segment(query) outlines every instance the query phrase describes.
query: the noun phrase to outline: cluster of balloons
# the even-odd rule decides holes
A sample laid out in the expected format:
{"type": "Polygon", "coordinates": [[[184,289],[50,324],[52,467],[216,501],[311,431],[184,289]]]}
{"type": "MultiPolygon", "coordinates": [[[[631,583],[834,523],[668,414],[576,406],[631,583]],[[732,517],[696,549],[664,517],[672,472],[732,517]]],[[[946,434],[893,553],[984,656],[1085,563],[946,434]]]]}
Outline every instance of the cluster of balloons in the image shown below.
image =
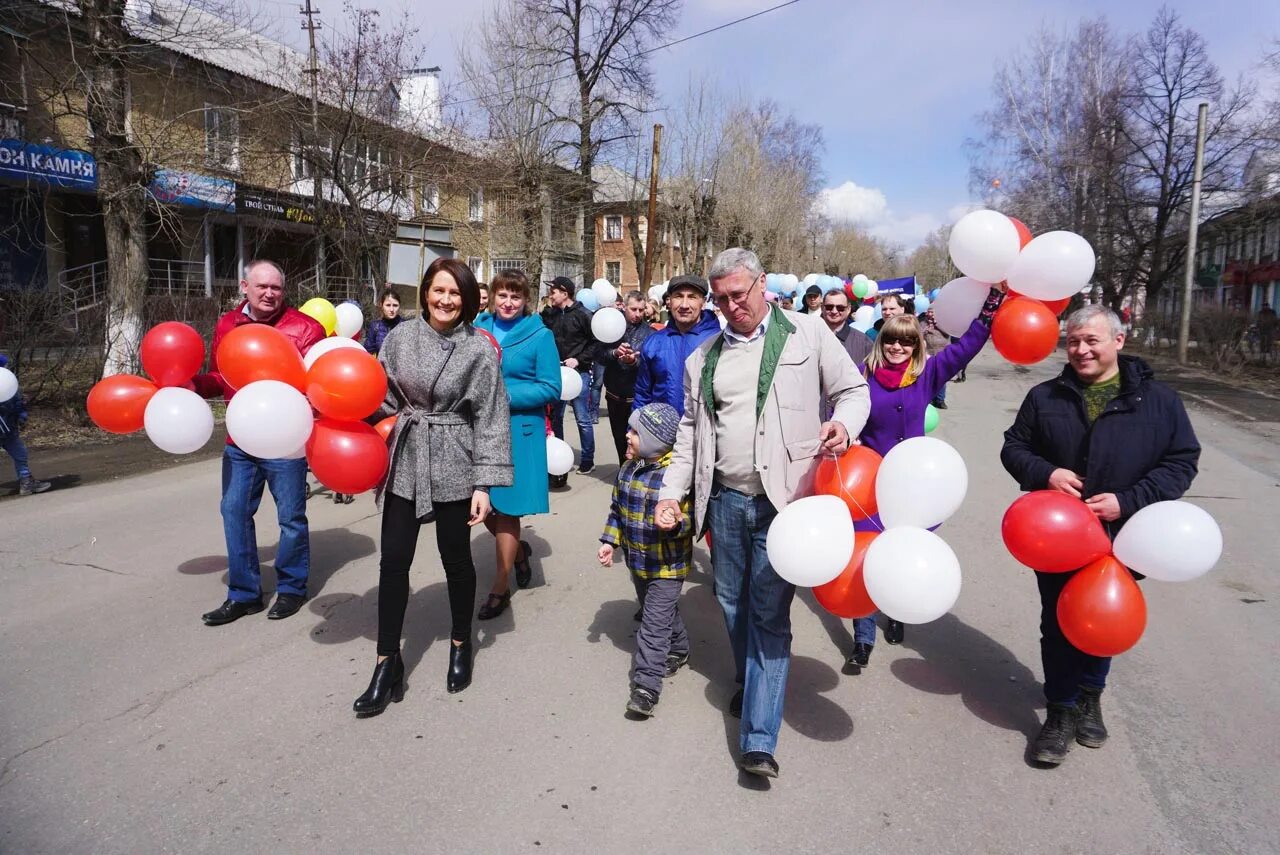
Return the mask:
{"type": "Polygon", "coordinates": [[[991,336],[995,348],[1011,363],[1027,365],[1042,361],[1056,348],[1059,336],[1058,317],[1074,295],[1089,285],[1096,263],[1094,251],[1085,239],[1069,231],[1053,231],[1033,237],[1029,229],[1019,220],[991,210],[978,210],[965,215],[953,227],[948,244],[952,261],[964,275],[946,284],[939,292],[930,295],[937,325],[951,336],[961,336],[980,311],[991,284],[1005,282],[1010,294],[994,317],[991,336]]]}
{"type": "Polygon", "coordinates": [[[87,410],[92,421],[102,429],[112,433],[125,434],[143,430],[157,447],[174,454],[192,453],[205,445],[213,434],[214,420],[211,408],[195,391],[185,388],[205,362],[205,341],[193,327],[177,322],[163,322],[148,331],[141,342],[140,359],[144,370],[152,379],[134,375],[122,374],[104,378],[91,388],[87,401],[87,410]]]}
{"type": "Polygon", "coordinates": [[[1081,500],[1056,491],[1046,490],[1029,492],[1010,505],[1002,521],[1002,538],[1015,560],[1037,571],[1050,573],[1078,571],[1062,589],[1056,613],[1064,636],[1078,649],[1095,656],[1116,656],[1137,644],[1146,627],[1146,600],[1126,566],[1153,579],[1164,581],[1190,581],[1213,569],[1222,552],[1222,535],[1216,521],[1203,509],[1184,501],[1160,501],[1138,511],[1125,523],[1112,545],[1094,513],[1081,500]]]}
{"type": "Polygon", "coordinates": [[[853,446],[842,457],[822,460],[815,475],[815,495],[790,503],[773,521],[765,547],[775,572],[792,584],[813,587],[816,599],[829,611],[844,618],[864,617],[878,610],[903,623],[925,623],[939,618],[953,607],[961,589],[960,563],[951,549],[933,530],[959,509],[967,492],[968,474],[963,460],[953,447],[933,437],[917,437],[901,442],[883,457],[865,446],[853,446]],[[877,515],[885,528],[880,532],[855,532],[853,522],[877,515]]]}
{"type": "Polygon", "coordinates": [[[364,317],[359,305],[352,301],[347,301],[336,306],[324,298],[316,297],[305,302],[298,310],[319,322],[325,330],[327,336],[337,336],[358,340],[364,323],[364,317]]]}

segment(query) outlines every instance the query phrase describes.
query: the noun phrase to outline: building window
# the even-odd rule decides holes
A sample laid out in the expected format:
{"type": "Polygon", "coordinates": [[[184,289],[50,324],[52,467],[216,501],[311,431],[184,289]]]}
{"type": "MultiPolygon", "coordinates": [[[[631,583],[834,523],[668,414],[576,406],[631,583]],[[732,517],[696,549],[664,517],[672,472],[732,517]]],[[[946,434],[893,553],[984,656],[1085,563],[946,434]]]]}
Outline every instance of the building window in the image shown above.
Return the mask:
{"type": "Polygon", "coordinates": [[[482,189],[477,189],[470,192],[469,207],[469,220],[472,222],[482,222],[484,219],[484,195],[482,189]]]}
{"type": "Polygon", "coordinates": [[[527,271],[527,262],[522,258],[498,258],[493,261],[492,268],[495,271],[506,270],[510,269],[523,271],[527,271]]]}
{"type": "Polygon", "coordinates": [[[421,209],[424,213],[431,214],[438,214],[440,202],[438,185],[430,183],[422,184],[421,197],[421,209]]]}
{"type": "Polygon", "coordinates": [[[206,104],[204,110],[205,144],[205,161],[208,166],[230,170],[238,170],[238,117],[233,110],[206,104]]]}
{"type": "Polygon", "coordinates": [[[484,266],[482,257],[467,257],[467,264],[475,276],[478,282],[484,282],[483,267],[484,266]]]}
{"type": "Polygon", "coordinates": [[[621,262],[613,261],[605,263],[605,278],[616,287],[620,284],[621,278],[621,262]]]}
{"type": "Polygon", "coordinates": [[[621,241],[623,237],[623,218],[619,215],[611,215],[605,217],[605,235],[604,239],[608,241],[621,241]]]}

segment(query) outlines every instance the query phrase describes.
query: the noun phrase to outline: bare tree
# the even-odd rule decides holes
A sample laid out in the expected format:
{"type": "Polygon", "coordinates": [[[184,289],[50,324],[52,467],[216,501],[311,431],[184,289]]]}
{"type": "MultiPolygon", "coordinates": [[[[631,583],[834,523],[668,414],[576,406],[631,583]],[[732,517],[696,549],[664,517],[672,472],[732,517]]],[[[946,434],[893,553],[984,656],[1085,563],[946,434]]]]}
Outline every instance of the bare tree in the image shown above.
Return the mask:
{"type": "Polygon", "coordinates": [[[702,273],[704,265],[713,253],[712,236],[716,228],[717,194],[727,147],[724,125],[727,115],[727,103],[709,77],[690,79],[682,97],[675,107],[667,111],[668,169],[663,170],[671,228],[678,238],[683,270],[702,273]]]}

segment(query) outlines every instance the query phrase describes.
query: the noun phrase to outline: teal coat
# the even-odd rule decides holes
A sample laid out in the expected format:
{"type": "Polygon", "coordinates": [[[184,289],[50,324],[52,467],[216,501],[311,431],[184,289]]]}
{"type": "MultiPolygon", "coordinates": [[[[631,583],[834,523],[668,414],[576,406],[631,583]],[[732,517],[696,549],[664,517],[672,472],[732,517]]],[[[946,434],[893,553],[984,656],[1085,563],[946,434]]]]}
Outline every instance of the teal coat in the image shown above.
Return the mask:
{"type": "MultiPolygon", "coordinates": [[[[501,367],[508,398],[510,412],[512,461],[514,466],[514,483],[509,487],[494,487],[489,491],[493,508],[509,517],[549,512],[546,446],[546,406],[560,400],[561,376],[558,351],[552,334],[537,315],[526,315],[507,334],[502,343],[501,367]]],[[[474,326],[493,333],[494,315],[485,312],[475,319],[474,326]]]]}

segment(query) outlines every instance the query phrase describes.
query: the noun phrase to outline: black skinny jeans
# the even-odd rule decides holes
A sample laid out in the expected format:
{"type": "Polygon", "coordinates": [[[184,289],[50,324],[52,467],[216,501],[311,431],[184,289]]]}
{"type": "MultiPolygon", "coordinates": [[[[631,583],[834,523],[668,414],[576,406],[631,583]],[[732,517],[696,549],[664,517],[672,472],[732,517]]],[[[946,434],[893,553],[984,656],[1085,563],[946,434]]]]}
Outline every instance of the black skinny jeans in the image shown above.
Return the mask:
{"type": "MultiPolygon", "coordinates": [[[[409,570],[414,558],[422,521],[415,515],[415,502],[389,493],[385,495],[381,529],[382,541],[378,602],[378,632],[377,655],[386,656],[398,653],[409,593],[409,570]]],[[[470,547],[470,500],[433,503],[438,548],[446,577],[452,622],[451,637],[454,641],[470,640],[476,592],[476,575],[470,547]]]]}

